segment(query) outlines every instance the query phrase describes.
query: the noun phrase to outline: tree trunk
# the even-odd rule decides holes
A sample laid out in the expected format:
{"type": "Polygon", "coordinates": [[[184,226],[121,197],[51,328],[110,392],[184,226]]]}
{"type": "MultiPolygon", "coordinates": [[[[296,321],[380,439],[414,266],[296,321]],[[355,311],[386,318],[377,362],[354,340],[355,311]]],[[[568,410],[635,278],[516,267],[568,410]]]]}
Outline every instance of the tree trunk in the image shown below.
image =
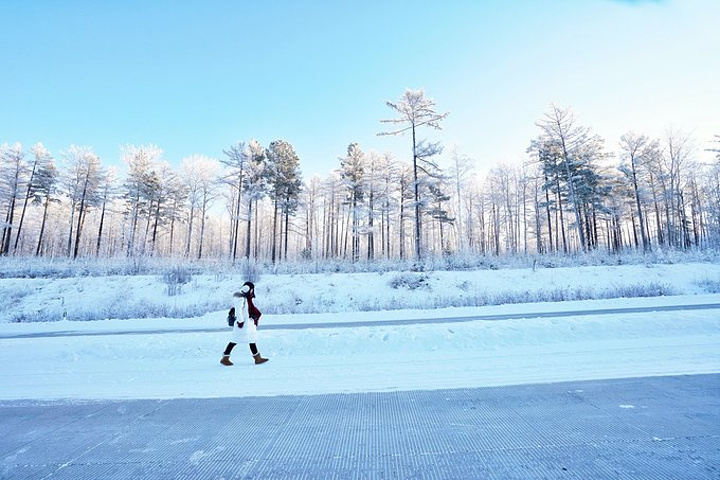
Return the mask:
{"type": "MultiPolygon", "coordinates": [[[[545,188],[546,211],[548,226],[549,251],[554,253],[557,243],[554,248],[553,244],[553,237],[552,220],[550,206],[550,194],[549,188],[545,188]]],[[[548,183],[548,179],[547,174],[544,174],[545,184],[547,187],[548,183]]]]}
{"type": "Polygon", "coordinates": [[[252,206],[252,198],[248,198],[248,206],[246,226],[245,258],[248,259],[250,258],[251,248],[251,230],[252,206]]]}
{"type": "Polygon", "coordinates": [[[203,194],[203,201],[201,211],[201,220],[200,235],[197,260],[198,259],[199,261],[202,257],[204,236],[205,222],[207,206],[207,194],[203,194]]]}
{"type": "Polygon", "coordinates": [[[104,198],[102,206],[99,225],[96,246],[96,257],[99,257],[102,238],[103,232],[104,222],[106,210],[107,197],[104,198]]]}
{"type": "Polygon", "coordinates": [[[16,200],[14,193],[10,201],[9,210],[6,219],[6,228],[4,232],[4,238],[2,252],[4,256],[9,254],[11,238],[12,234],[12,227],[14,219],[14,213],[16,200]]]}
{"type": "Polygon", "coordinates": [[[191,242],[192,236],[193,226],[193,222],[195,214],[195,210],[194,206],[191,206],[189,214],[189,221],[187,237],[186,244],[185,252],[185,256],[187,259],[190,255],[191,242]]]}
{"type": "Polygon", "coordinates": [[[650,248],[648,239],[644,227],[644,214],[641,202],[640,194],[634,157],[631,157],[631,171],[634,194],[640,227],[641,238],[642,240],[643,252],[647,253],[650,248]]]}
{"type": "MultiPolygon", "coordinates": [[[[286,208],[284,214],[285,212],[285,216],[284,249],[284,260],[287,261],[288,248],[289,232],[289,208],[286,208]]],[[[288,201],[290,200],[289,198],[288,201]]]]}
{"type": "MultiPolygon", "coordinates": [[[[237,250],[239,233],[240,217],[240,208],[242,196],[242,177],[243,173],[242,168],[240,171],[237,188],[237,202],[235,212],[233,240],[232,263],[234,263],[236,259],[237,250]]],[[[249,256],[249,247],[246,241],[246,258],[250,257],[249,256]]]]}
{"type": "Polygon", "coordinates": [[[273,229],[272,234],[271,261],[274,265],[276,261],[277,245],[277,223],[278,207],[278,203],[277,198],[274,199],[273,216],[273,229]]]}
{"type": "Polygon", "coordinates": [[[28,183],[28,185],[24,200],[20,218],[16,234],[16,238],[14,246],[13,251],[16,252],[18,247],[21,231],[23,224],[27,206],[30,196],[32,184],[34,180],[35,173],[37,165],[37,158],[33,164],[33,165],[28,183]]]}
{"type": "Polygon", "coordinates": [[[157,232],[158,234],[160,216],[161,208],[161,202],[159,198],[158,201],[157,206],[154,217],[154,221],[151,239],[151,255],[154,255],[156,250],[157,232]]]}
{"type": "Polygon", "coordinates": [[[419,194],[418,166],[417,163],[417,150],[415,126],[413,123],[412,128],[413,154],[413,168],[414,190],[415,214],[415,248],[416,260],[422,260],[421,235],[421,225],[422,221],[419,194]]]}
{"type": "Polygon", "coordinates": [[[35,255],[38,256],[40,255],[43,238],[48,214],[48,210],[50,201],[50,196],[48,195],[45,199],[43,211],[43,215],[39,235],[38,242],[35,255]]]}

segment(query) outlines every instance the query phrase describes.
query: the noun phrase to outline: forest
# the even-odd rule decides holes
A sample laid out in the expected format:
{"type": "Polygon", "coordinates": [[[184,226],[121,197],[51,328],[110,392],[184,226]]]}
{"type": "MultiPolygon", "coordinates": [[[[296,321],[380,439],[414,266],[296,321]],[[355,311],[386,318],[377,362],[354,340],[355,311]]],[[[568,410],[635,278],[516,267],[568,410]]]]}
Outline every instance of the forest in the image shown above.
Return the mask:
{"type": "Polygon", "coordinates": [[[668,131],[661,139],[628,130],[617,145],[609,145],[588,126],[578,124],[571,109],[552,106],[537,121],[537,137],[528,139],[526,156],[515,164],[497,163],[481,176],[475,171],[478,160],[454,151],[444,154],[442,145],[421,139],[429,131],[440,128],[446,114],[438,112],[422,90],[407,90],[397,103],[387,104],[397,117],[380,121],[394,128],[378,135],[407,134],[407,154],[396,156],[350,142],[346,152],[338,152],[338,166],[324,177],[302,178],[301,161],[290,142],[279,139],[264,145],[253,139],[219,147],[223,156],[192,155],[172,164],[156,145],[125,145],[119,154],[126,173],[105,165],[90,146],[71,146],[59,153],[50,152],[40,143],[27,147],[17,143],[0,144],[0,204],[4,217],[0,252],[5,256],[64,258],[109,258],[138,256],[195,260],[248,260],[273,263],[308,260],[355,262],[433,258],[457,254],[487,256],[542,254],[570,254],[602,250],[608,252],[704,249],[720,247],[720,134],[713,139],[695,139],[682,131],[668,131]],[[699,151],[714,151],[712,163],[699,161],[699,151]]]}

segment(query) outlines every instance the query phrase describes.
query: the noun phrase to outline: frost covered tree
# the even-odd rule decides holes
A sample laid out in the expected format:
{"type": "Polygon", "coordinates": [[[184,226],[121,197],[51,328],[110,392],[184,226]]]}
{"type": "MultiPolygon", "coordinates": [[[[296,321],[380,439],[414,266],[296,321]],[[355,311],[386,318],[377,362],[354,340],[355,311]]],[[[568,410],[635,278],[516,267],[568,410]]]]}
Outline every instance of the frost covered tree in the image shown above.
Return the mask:
{"type": "Polygon", "coordinates": [[[423,167],[423,163],[433,156],[441,152],[440,144],[436,143],[430,143],[418,140],[417,131],[420,127],[425,126],[440,130],[440,122],[446,118],[449,113],[438,114],[435,110],[435,102],[425,96],[423,89],[415,90],[407,89],[404,94],[397,103],[386,101],[386,105],[399,114],[397,118],[380,121],[398,126],[395,130],[379,133],[379,135],[400,135],[411,131],[412,142],[413,193],[414,197],[415,221],[415,231],[414,238],[416,259],[422,259],[422,207],[420,191],[420,171],[423,167]]]}
{"type": "Polygon", "coordinates": [[[593,215],[601,197],[607,193],[605,189],[600,189],[596,162],[605,157],[602,148],[602,139],[596,135],[591,135],[589,128],[577,125],[573,113],[568,109],[561,109],[554,105],[537,125],[542,131],[541,137],[531,145],[530,149],[536,151],[547,172],[556,183],[559,200],[563,189],[575,218],[574,227],[578,237],[578,242],[582,251],[586,251],[595,244],[593,215]]]}
{"type": "Polygon", "coordinates": [[[454,223],[455,219],[449,216],[449,212],[443,204],[451,200],[451,196],[445,193],[446,188],[445,179],[442,178],[437,181],[433,182],[428,186],[431,200],[427,214],[436,221],[438,226],[439,238],[438,244],[440,252],[445,253],[450,250],[445,241],[444,225],[450,225],[454,223]]]}
{"type": "Polygon", "coordinates": [[[340,176],[346,190],[346,201],[349,205],[351,218],[351,235],[352,241],[351,254],[353,262],[359,261],[360,241],[359,214],[365,194],[365,155],[357,143],[353,143],[348,146],[346,156],[341,158],[340,176]]]}
{"type": "Polygon", "coordinates": [[[452,164],[449,171],[449,175],[453,180],[456,197],[456,225],[459,247],[460,252],[465,252],[467,242],[465,238],[464,226],[465,222],[464,218],[463,205],[464,194],[465,188],[471,176],[473,168],[473,161],[469,157],[458,152],[455,148],[451,156],[452,164]]]}
{"type": "Polygon", "coordinates": [[[708,166],[704,189],[707,205],[706,211],[707,211],[708,236],[710,245],[716,247],[720,244],[720,135],[715,135],[713,142],[718,146],[707,150],[716,154],[714,161],[708,166]]]}
{"type": "Polygon", "coordinates": [[[407,258],[406,245],[405,222],[409,215],[406,211],[406,204],[414,199],[413,176],[413,170],[411,166],[403,164],[399,172],[398,181],[398,204],[399,208],[398,219],[399,225],[398,232],[399,258],[403,259],[407,258]]]}
{"type": "Polygon", "coordinates": [[[176,225],[181,224],[183,219],[186,204],[189,196],[186,184],[182,176],[182,172],[175,172],[175,174],[171,179],[168,186],[168,201],[165,213],[165,222],[169,224],[169,233],[168,248],[167,255],[173,256],[174,252],[176,225]]]}
{"type": "Polygon", "coordinates": [[[340,218],[340,205],[342,201],[344,187],[337,170],[333,170],[322,183],[321,188],[323,199],[322,213],[323,233],[323,251],[325,260],[339,256],[340,236],[340,230],[339,226],[340,218]]]}
{"type": "Polygon", "coordinates": [[[392,250],[391,232],[392,220],[396,215],[398,203],[396,196],[400,175],[400,168],[394,160],[393,156],[389,153],[385,153],[380,157],[378,169],[377,182],[377,200],[380,210],[380,224],[379,228],[380,236],[381,254],[386,258],[390,258],[392,250]]]}
{"type": "Polygon", "coordinates": [[[28,176],[26,192],[23,198],[23,202],[16,234],[13,252],[17,251],[28,204],[32,197],[32,190],[35,179],[36,172],[51,159],[50,154],[45,148],[42,143],[38,143],[29,149],[33,157],[32,164],[28,167],[29,172],[28,176]]]}
{"type": "Polygon", "coordinates": [[[663,140],[663,151],[659,158],[661,162],[655,167],[659,167],[659,182],[661,187],[665,213],[665,237],[669,246],[686,248],[690,246],[688,236],[688,224],[685,215],[685,168],[689,163],[694,153],[694,146],[690,137],[686,133],[679,131],[667,131],[663,140]]]}
{"type": "MultiPolygon", "coordinates": [[[[246,173],[243,180],[242,189],[245,195],[246,207],[246,229],[245,258],[249,259],[251,255],[252,224],[254,224],[257,231],[258,222],[257,219],[253,219],[253,214],[257,215],[257,203],[266,195],[267,185],[267,177],[265,173],[267,160],[266,151],[257,140],[252,140],[248,143],[249,159],[246,165],[246,173]]],[[[256,230],[254,237],[257,246],[258,236],[256,230]]]]}
{"type": "Polygon", "coordinates": [[[220,164],[218,160],[201,155],[195,154],[182,160],[182,175],[188,195],[189,210],[188,215],[188,228],[185,252],[186,257],[190,257],[195,216],[200,216],[200,231],[198,240],[197,259],[202,258],[207,212],[217,196],[217,179],[220,169],[220,164]]]}
{"type": "Polygon", "coordinates": [[[273,221],[271,255],[271,259],[274,264],[278,256],[278,251],[284,253],[284,257],[287,258],[289,223],[290,216],[295,212],[299,204],[299,198],[302,187],[302,180],[299,165],[300,160],[291,144],[283,140],[275,140],[269,144],[266,152],[267,160],[266,176],[273,204],[273,221]],[[278,249],[278,233],[282,240],[284,237],[283,248],[278,249]],[[280,215],[280,228],[278,232],[278,215],[280,215]]]}
{"type": "Polygon", "coordinates": [[[149,201],[148,220],[146,225],[145,238],[144,243],[150,243],[150,254],[155,255],[157,251],[158,236],[177,215],[174,202],[178,189],[182,189],[180,177],[167,161],[161,161],[155,164],[150,176],[154,189],[149,197],[149,201]]]}
{"type": "Polygon", "coordinates": [[[244,173],[250,156],[249,149],[244,142],[239,142],[222,151],[228,159],[220,161],[226,167],[226,171],[222,176],[221,181],[228,184],[232,190],[231,198],[232,202],[231,208],[233,212],[231,219],[231,258],[234,263],[238,250],[240,223],[240,212],[242,200],[244,173]]]}
{"type": "Polygon", "coordinates": [[[42,251],[43,241],[50,203],[56,203],[60,202],[57,194],[59,177],[59,173],[52,156],[43,157],[44,161],[39,164],[36,170],[30,193],[33,204],[42,204],[42,217],[35,254],[38,257],[42,251]]]}
{"type": "Polygon", "coordinates": [[[117,181],[117,177],[115,168],[110,168],[105,171],[105,174],[102,179],[102,184],[99,189],[100,216],[95,251],[95,255],[99,258],[102,243],[108,204],[112,202],[116,198],[119,193],[116,183],[117,181]]]}
{"type": "Polygon", "coordinates": [[[648,137],[644,135],[637,135],[632,132],[628,132],[621,137],[620,142],[621,161],[620,170],[627,178],[631,186],[638,217],[640,235],[644,252],[650,251],[650,241],[646,226],[644,199],[644,192],[641,174],[644,165],[645,165],[658,155],[659,148],[659,144],[657,140],[652,140],[648,137]]]}
{"type": "MultiPolygon", "coordinates": [[[[568,195],[575,217],[575,227],[582,250],[586,250],[586,242],[578,196],[576,192],[576,177],[573,175],[577,162],[574,150],[585,142],[588,134],[587,129],[576,126],[573,114],[568,110],[563,110],[553,105],[550,112],[546,113],[542,121],[537,124],[543,132],[548,142],[554,143],[557,148],[557,164],[562,170],[556,173],[564,176],[568,190],[568,195]]],[[[562,177],[557,175],[558,180],[562,177]]]]}
{"type": "Polygon", "coordinates": [[[69,224],[70,228],[67,247],[67,254],[73,258],[77,258],[79,254],[80,242],[87,214],[90,209],[99,205],[100,201],[99,192],[104,176],[100,158],[94,153],[90,147],[73,145],[62,155],[68,166],[64,180],[65,193],[70,202],[70,217],[69,224]],[[77,212],[77,219],[74,218],[77,212]]]}
{"type": "Polygon", "coordinates": [[[11,239],[14,226],[14,219],[17,201],[21,196],[22,185],[27,174],[27,166],[24,159],[25,154],[20,143],[9,145],[7,143],[0,145],[0,197],[6,206],[5,220],[3,226],[2,240],[0,244],[0,254],[7,256],[10,252],[11,239]]]}
{"type": "Polygon", "coordinates": [[[318,213],[320,210],[320,204],[323,187],[321,178],[316,175],[311,178],[309,182],[306,182],[303,188],[301,204],[301,213],[304,218],[304,229],[305,245],[300,254],[301,258],[308,260],[313,258],[316,247],[316,239],[321,236],[318,228],[321,223],[318,218],[318,213]]]}
{"type": "MultiPolygon", "coordinates": [[[[375,220],[378,216],[377,210],[382,203],[384,194],[383,190],[384,186],[382,179],[384,174],[383,170],[388,166],[386,159],[375,151],[370,151],[366,158],[365,190],[367,199],[366,206],[367,213],[366,220],[366,228],[367,244],[366,257],[369,262],[375,259],[375,253],[376,235],[377,228],[375,220]]],[[[382,212],[380,216],[382,219],[382,212]]]]}
{"type": "MultiPolygon", "coordinates": [[[[144,216],[148,222],[152,199],[157,183],[154,173],[157,163],[161,161],[163,154],[163,150],[153,145],[141,146],[128,145],[122,149],[121,157],[128,168],[128,173],[124,184],[123,195],[126,204],[129,221],[129,230],[127,234],[127,255],[133,255],[137,253],[136,239],[140,219],[144,216]]],[[[144,243],[139,250],[144,252],[144,243]]]]}

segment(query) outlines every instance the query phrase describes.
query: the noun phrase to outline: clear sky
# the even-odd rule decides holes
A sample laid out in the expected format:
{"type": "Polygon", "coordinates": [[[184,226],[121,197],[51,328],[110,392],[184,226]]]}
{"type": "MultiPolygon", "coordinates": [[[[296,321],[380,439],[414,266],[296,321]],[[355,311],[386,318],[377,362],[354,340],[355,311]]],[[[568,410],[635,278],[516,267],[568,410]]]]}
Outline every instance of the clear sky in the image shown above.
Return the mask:
{"type": "Polygon", "coordinates": [[[613,151],[619,135],[629,130],[660,137],[668,127],[692,133],[701,152],[720,130],[720,0],[365,0],[361,1],[221,0],[26,0],[0,2],[0,143],[44,144],[57,157],[72,144],[91,146],[107,165],[118,164],[122,144],[154,144],[165,150],[165,158],[174,164],[195,153],[220,158],[230,145],[256,137],[263,145],[280,138],[292,143],[299,155],[305,178],[336,169],[350,142],[407,160],[411,139],[375,136],[386,127],[378,120],[395,117],[384,102],[398,100],[406,88],[423,88],[441,112],[450,112],[441,132],[425,131],[424,136],[444,142],[446,159],[453,149],[476,160],[480,169],[502,162],[517,163],[539,131],[536,125],[551,104],[573,108],[579,122],[605,138],[613,151]]]}

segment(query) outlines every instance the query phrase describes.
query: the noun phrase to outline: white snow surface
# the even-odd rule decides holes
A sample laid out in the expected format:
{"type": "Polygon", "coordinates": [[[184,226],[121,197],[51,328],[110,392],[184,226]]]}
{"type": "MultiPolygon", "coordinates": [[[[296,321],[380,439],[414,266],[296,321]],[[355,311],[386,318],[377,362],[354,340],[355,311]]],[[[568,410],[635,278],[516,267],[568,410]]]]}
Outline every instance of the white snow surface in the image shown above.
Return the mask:
{"type": "Polygon", "coordinates": [[[265,312],[260,323],[259,351],[271,361],[254,366],[247,344],[236,346],[232,356],[235,366],[224,367],[218,363],[229,338],[225,307],[194,318],[149,318],[72,321],[73,312],[85,307],[158,302],[226,304],[243,280],[238,276],[195,278],[178,297],[166,297],[160,280],[152,276],[126,277],[81,277],[66,279],[0,279],[0,294],[4,300],[0,333],[0,400],[162,399],[294,395],[462,388],[646,376],[720,373],[720,309],[661,311],[664,305],[720,304],[720,294],[706,293],[701,284],[720,279],[720,264],[682,264],[456,272],[429,272],[422,289],[393,288],[388,284],[400,274],[384,273],[349,274],[265,275],[258,280],[256,304],[265,312]],[[583,286],[597,290],[661,281],[679,295],[650,298],[629,298],[448,308],[449,298],[481,292],[487,298],[528,293],[583,286]],[[61,297],[69,320],[10,324],[9,314],[26,309],[52,312],[61,297]],[[283,314],[269,313],[288,297],[317,309],[326,304],[328,313],[283,314]],[[653,306],[657,311],[539,317],[540,313],[624,308],[653,306]],[[442,308],[411,308],[358,312],[370,305],[438,305],[442,308]],[[521,314],[521,318],[490,320],[451,320],[458,317],[521,314]],[[386,325],[383,320],[426,319],[425,323],[386,325]],[[364,321],[362,326],[341,323],[364,321]]]}

